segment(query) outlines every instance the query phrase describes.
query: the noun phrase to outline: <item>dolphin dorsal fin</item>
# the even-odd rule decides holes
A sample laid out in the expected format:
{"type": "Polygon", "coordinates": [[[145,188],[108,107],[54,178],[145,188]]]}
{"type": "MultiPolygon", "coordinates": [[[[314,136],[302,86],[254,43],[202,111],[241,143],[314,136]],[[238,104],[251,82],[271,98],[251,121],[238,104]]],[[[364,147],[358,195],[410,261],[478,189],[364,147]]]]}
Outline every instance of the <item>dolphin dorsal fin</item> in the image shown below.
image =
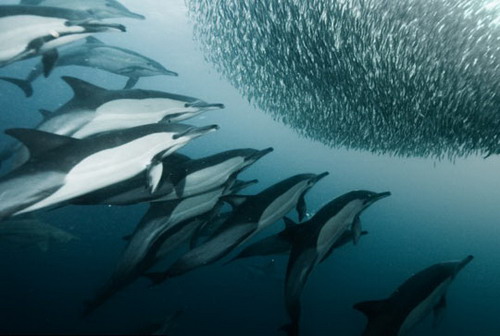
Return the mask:
{"type": "Polygon", "coordinates": [[[61,146],[71,143],[79,141],[78,139],[46,132],[32,129],[13,128],[15,129],[7,129],[5,132],[6,134],[15,138],[24,144],[28,149],[30,153],[30,158],[37,158],[42,154],[49,151],[61,146]]]}
{"type": "Polygon", "coordinates": [[[107,90],[83,80],[74,77],[68,76],[63,76],[62,79],[70,86],[73,91],[76,98],[87,99],[90,97],[94,96],[99,93],[107,90]]]}
{"type": "Polygon", "coordinates": [[[99,44],[103,45],[104,43],[100,40],[92,36],[88,36],[85,40],[86,43],[89,44],[99,44]]]}
{"type": "Polygon", "coordinates": [[[375,317],[381,314],[385,305],[386,301],[387,300],[375,300],[371,301],[365,301],[357,303],[353,306],[353,308],[365,314],[368,319],[375,317]]]}

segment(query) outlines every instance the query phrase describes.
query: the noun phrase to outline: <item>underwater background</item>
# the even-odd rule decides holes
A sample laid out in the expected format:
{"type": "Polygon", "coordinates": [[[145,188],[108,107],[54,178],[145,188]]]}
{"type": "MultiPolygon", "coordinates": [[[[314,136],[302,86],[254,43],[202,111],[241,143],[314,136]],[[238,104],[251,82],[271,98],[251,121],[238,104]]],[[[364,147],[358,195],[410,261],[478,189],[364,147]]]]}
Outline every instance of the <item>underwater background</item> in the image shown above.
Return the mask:
{"type": "MultiPolygon", "coordinates": [[[[500,3],[493,1],[478,1],[485,9],[467,22],[458,15],[469,1],[460,1],[446,18],[453,27],[449,29],[471,34],[440,35],[451,50],[460,51],[456,38],[479,42],[463,46],[472,60],[459,63],[436,44],[409,44],[417,51],[395,51],[388,47],[360,52],[360,60],[376,53],[386,58],[415,57],[412,63],[369,63],[391,74],[371,79],[366,63],[337,59],[337,72],[325,75],[324,65],[334,61],[322,52],[329,47],[328,30],[292,28],[314,26],[329,1],[311,1],[299,6],[297,1],[270,1],[277,10],[252,2],[122,0],[122,5],[147,17],[144,21],[121,19],[127,27],[127,33],[99,35],[102,41],[142,53],[180,74],[176,77],[159,76],[140,79],[136,87],[178,93],[225,104],[224,110],[208,112],[187,122],[196,125],[219,124],[220,130],[188,145],[180,151],[196,158],[235,148],[274,148],[273,152],[240,175],[260,182],[244,191],[252,195],[293,174],[331,172],[306,195],[307,210],[312,214],[331,199],[352,190],[391,191],[392,196],[373,206],[362,217],[363,229],[368,231],[357,246],[350,244],[336,251],[311,274],[302,296],[302,335],[360,335],[367,321],[363,315],[351,307],[355,302],[384,298],[412,274],[434,263],[463,258],[471,253],[475,258],[450,285],[445,316],[435,329],[430,317],[417,326],[410,335],[500,335],[499,309],[500,295],[500,265],[498,261],[500,230],[500,64],[500,3]],[[424,74],[435,70],[434,59],[454,63],[445,69],[443,79],[424,74]],[[397,81],[412,64],[422,65],[414,71],[423,76],[397,81]],[[276,22],[284,31],[269,31],[256,35],[263,23],[276,22]],[[489,17],[488,33],[477,30],[480,15],[489,17]],[[430,103],[438,90],[445,106],[430,103]],[[234,15],[248,9],[247,22],[234,15]],[[373,105],[385,113],[370,116],[373,105]],[[442,122],[449,127],[444,130],[430,127],[442,122]],[[318,40],[326,43],[315,51],[306,46],[318,46],[318,40]],[[339,96],[331,98],[329,87],[334,87],[339,96]],[[290,4],[297,12],[278,9],[290,4]],[[288,47],[283,41],[279,36],[290,36],[288,47]],[[415,117],[414,110],[424,111],[422,117],[415,117]],[[308,62],[295,62],[302,56],[308,62]],[[304,40],[303,50],[296,48],[304,40]]],[[[131,233],[147,208],[145,204],[130,206],[70,206],[40,213],[43,220],[79,238],[66,244],[55,245],[45,252],[35,248],[18,248],[0,243],[0,334],[134,334],[178,311],[182,312],[173,325],[171,335],[280,335],[279,327],[287,321],[283,300],[283,285],[287,256],[261,257],[204,267],[153,288],[142,278],[118,293],[94,313],[82,319],[83,305],[110,275],[126,243],[121,237],[131,233]]],[[[55,110],[73,95],[60,76],[68,74],[107,88],[122,88],[125,78],[88,68],[60,67],[48,78],[34,81],[34,96],[27,99],[17,87],[0,82],[1,128],[32,127],[41,120],[37,109],[55,110]]],[[[376,11],[398,1],[381,1],[378,5],[355,14],[353,38],[362,38],[373,25],[359,26],[360,22],[377,18],[376,11]]],[[[2,68],[0,75],[23,78],[38,60],[32,59],[2,68]]],[[[252,239],[279,232],[284,225],[279,221],[252,239]]],[[[407,7],[404,13],[433,20],[417,7],[407,7]]],[[[426,1],[430,11],[440,13],[442,1],[426,1]]],[[[335,57],[350,55],[338,46],[335,57]]],[[[401,1],[395,16],[406,4],[419,2],[401,1]]],[[[1,144],[13,141],[2,133],[1,144]]],[[[413,29],[396,30],[403,37],[413,29]]],[[[165,264],[186,250],[179,250],[165,264]]]]}

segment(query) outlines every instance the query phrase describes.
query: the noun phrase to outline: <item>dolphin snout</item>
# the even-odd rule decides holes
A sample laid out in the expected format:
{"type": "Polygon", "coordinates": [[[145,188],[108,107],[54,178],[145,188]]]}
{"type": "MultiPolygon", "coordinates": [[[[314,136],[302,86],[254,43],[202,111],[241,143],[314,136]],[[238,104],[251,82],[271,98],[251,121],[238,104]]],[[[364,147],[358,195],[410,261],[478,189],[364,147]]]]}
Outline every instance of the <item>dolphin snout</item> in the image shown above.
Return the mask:
{"type": "Polygon", "coordinates": [[[261,158],[274,150],[273,147],[268,147],[268,148],[261,150],[254,154],[250,156],[245,160],[249,161],[247,160],[255,161],[259,160],[261,158]]]}
{"type": "Polygon", "coordinates": [[[390,196],[391,194],[391,192],[389,191],[385,191],[387,192],[378,193],[375,197],[378,199],[384,198],[390,196]]]}
{"type": "Polygon", "coordinates": [[[207,125],[209,126],[197,127],[192,127],[184,131],[174,135],[172,139],[178,139],[178,138],[187,136],[193,138],[195,138],[208,133],[211,132],[215,131],[219,129],[219,125],[207,125]]]}
{"type": "Polygon", "coordinates": [[[143,15],[136,13],[128,11],[129,12],[123,13],[125,17],[137,19],[144,20],[146,17],[143,15]]]}
{"type": "Polygon", "coordinates": [[[319,174],[314,177],[311,181],[314,183],[316,183],[323,178],[329,175],[329,172],[325,171],[325,172],[319,174]]]}

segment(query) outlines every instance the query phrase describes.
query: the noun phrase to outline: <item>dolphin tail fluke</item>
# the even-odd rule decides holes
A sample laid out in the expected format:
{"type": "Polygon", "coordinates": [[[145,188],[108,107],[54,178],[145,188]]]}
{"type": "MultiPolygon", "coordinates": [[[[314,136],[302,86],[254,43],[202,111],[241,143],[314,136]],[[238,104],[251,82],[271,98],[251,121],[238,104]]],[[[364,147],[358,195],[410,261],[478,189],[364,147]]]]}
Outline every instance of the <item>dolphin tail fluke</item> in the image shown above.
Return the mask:
{"type": "Polygon", "coordinates": [[[33,94],[33,89],[30,81],[15,78],[5,77],[0,77],[0,80],[3,80],[15,85],[21,89],[24,93],[26,97],[31,97],[33,94]]]}
{"type": "Polygon", "coordinates": [[[57,49],[52,49],[42,55],[43,73],[46,78],[49,76],[53,69],[56,63],[59,56],[58,53],[57,49]]]}
{"type": "Polygon", "coordinates": [[[166,280],[168,279],[168,275],[164,272],[148,272],[150,273],[145,273],[143,276],[147,278],[153,282],[149,285],[151,286],[155,286],[160,284],[166,280]]]}
{"type": "Polygon", "coordinates": [[[299,334],[299,327],[298,323],[291,322],[280,327],[279,330],[284,332],[289,336],[298,336],[299,334]]]}

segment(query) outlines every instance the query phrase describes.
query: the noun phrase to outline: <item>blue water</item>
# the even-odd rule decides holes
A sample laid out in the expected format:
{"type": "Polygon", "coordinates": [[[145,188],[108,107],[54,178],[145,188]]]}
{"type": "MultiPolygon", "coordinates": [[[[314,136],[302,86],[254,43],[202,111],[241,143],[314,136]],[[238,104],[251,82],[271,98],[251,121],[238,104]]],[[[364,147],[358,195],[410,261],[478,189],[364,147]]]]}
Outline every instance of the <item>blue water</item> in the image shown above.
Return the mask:
{"type": "MultiPolygon", "coordinates": [[[[331,174],[315,186],[306,197],[308,212],[313,213],[331,199],[354,189],[380,191],[391,190],[392,196],[374,205],[362,215],[363,228],[369,232],[356,247],[351,244],[334,252],[332,256],[313,271],[303,292],[301,325],[303,335],[360,335],[366,323],[365,316],[351,308],[355,302],[384,298],[411,275],[435,263],[474,255],[475,259],[455,279],[448,292],[448,304],[444,318],[436,329],[429,317],[413,330],[411,335],[470,335],[499,336],[500,268],[498,261],[500,230],[500,155],[493,155],[485,159],[479,154],[447,158],[383,155],[362,150],[328,146],[300,135],[254,105],[206,60],[201,43],[193,38],[193,23],[182,0],[142,1],[122,0],[128,8],[147,17],[146,21],[122,20],[129,30],[124,34],[107,34],[99,36],[104,42],[129,48],[154,59],[178,73],[179,77],[154,77],[141,79],[137,87],[179,93],[226,104],[225,110],[209,112],[188,122],[196,125],[219,124],[219,131],[192,142],[180,151],[195,158],[234,148],[249,147],[260,149],[272,146],[275,151],[241,174],[244,179],[259,178],[259,183],[245,191],[253,194],[289,176],[305,172],[318,173],[328,170],[331,174]]],[[[276,257],[275,269],[269,274],[254,272],[252,266],[266,265],[272,259],[265,257],[236,262],[226,266],[218,263],[173,279],[158,287],[148,288],[149,281],[141,279],[123,290],[89,317],[81,318],[84,301],[91,299],[111,273],[126,243],[120,238],[131,232],[145,211],[146,205],[124,206],[70,206],[41,213],[44,220],[77,236],[79,240],[42,252],[35,248],[18,249],[11,246],[0,246],[0,333],[7,334],[131,334],[180,309],[184,312],[172,329],[172,335],[280,335],[278,328],[287,321],[283,296],[283,280],[287,260],[285,256],[276,257]]],[[[124,78],[95,70],[67,67],[56,69],[49,79],[40,79],[34,84],[35,96],[28,99],[14,86],[0,81],[1,129],[34,126],[40,119],[37,109],[55,110],[72,96],[70,90],[58,77],[72,75],[108,88],[120,88],[125,82],[124,78]]],[[[24,77],[36,61],[29,60],[1,69],[1,76],[24,77]]],[[[277,223],[257,236],[262,237],[281,230],[283,223],[277,223]]],[[[7,144],[8,137],[2,134],[0,141],[7,144]]]]}

